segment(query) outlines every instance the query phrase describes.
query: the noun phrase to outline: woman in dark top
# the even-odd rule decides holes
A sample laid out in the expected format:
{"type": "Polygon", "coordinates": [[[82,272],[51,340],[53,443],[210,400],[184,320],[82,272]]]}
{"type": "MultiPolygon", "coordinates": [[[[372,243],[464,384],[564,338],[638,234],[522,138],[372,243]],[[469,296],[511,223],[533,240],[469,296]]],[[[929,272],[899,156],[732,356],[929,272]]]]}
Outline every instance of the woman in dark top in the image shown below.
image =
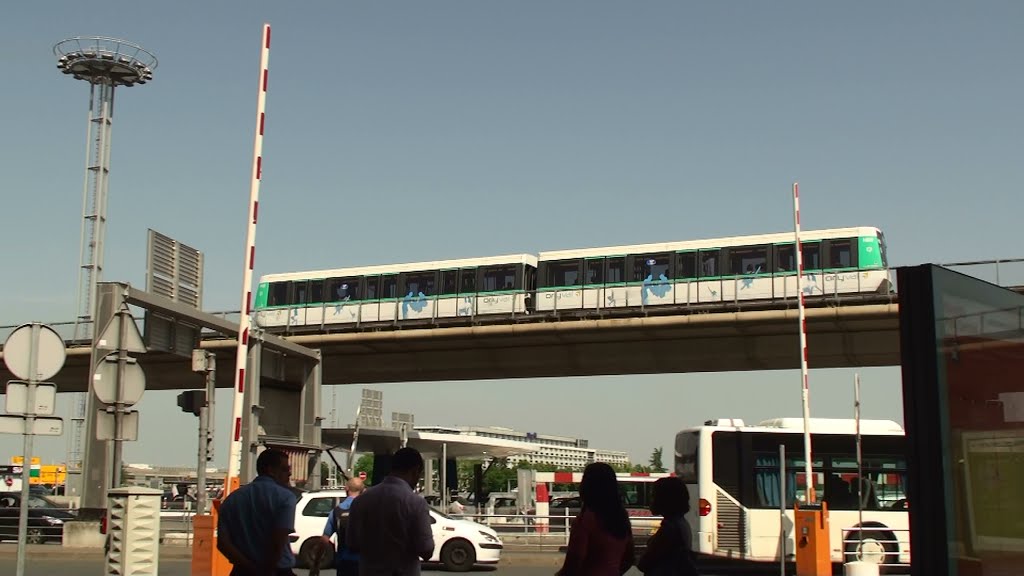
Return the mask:
{"type": "Polygon", "coordinates": [[[653,488],[653,501],[650,508],[653,514],[664,517],[657,532],[651,537],[645,552],[636,565],[646,576],[698,576],[692,552],[692,531],[684,515],[689,511],[689,493],[686,485],[679,477],[667,477],[656,481],[653,488]]]}
{"type": "Polygon", "coordinates": [[[563,567],[557,572],[557,576],[621,576],[633,565],[634,554],[631,524],[620,495],[615,471],[606,463],[594,463],[586,466],[580,488],[580,495],[583,502],[581,511],[573,523],[563,567]]]}

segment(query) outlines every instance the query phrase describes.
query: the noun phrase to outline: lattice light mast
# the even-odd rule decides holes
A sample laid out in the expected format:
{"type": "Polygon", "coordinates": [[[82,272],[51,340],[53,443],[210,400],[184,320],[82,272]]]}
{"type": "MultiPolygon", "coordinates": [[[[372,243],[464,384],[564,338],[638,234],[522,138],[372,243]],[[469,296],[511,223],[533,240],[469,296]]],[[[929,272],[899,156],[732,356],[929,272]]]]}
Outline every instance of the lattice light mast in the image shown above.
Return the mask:
{"type": "MultiPolygon", "coordinates": [[[[77,314],[73,338],[77,341],[91,340],[95,331],[92,320],[95,303],[96,287],[102,276],[110,157],[110,147],[115,88],[119,86],[127,87],[144,84],[151,80],[158,62],[155,56],[136,44],[118,39],[95,36],[67,38],[54,46],[58,69],[77,80],[87,81],[90,86],[90,95],[87,130],[87,161],[83,186],[83,214],[80,245],[80,263],[77,294],[77,314]]],[[[68,469],[80,470],[82,461],[84,417],[88,398],[86,394],[75,394],[68,462],[68,469]]]]}

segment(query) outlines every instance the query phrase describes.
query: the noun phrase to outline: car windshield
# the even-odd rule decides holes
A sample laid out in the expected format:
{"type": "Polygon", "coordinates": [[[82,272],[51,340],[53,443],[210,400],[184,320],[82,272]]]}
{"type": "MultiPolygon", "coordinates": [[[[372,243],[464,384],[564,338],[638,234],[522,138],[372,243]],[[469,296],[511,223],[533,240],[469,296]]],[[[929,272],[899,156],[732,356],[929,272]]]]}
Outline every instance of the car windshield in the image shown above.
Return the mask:
{"type": "Polygon", "coordinates": [[[38,496],[33,495],[29,497],[28,504],[30,508],[56,508],[60,507],[53,502],[45,498],[38,496]]]}

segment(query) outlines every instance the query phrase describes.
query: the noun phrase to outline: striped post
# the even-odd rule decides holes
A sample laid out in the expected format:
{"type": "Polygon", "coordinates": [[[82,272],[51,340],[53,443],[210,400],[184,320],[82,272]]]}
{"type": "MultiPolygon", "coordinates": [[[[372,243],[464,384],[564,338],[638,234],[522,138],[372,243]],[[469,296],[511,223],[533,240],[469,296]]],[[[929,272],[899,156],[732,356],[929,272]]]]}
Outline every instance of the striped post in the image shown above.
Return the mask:
{"type": "Polygon", "coordinates": [[[228,470],[225,479],[224,497],[238,484],[241,471],[241,461],[242,447],[241,428],[246,378],[245,370],[247,366],[249,333],[251,324],[252,282],[255,258],[255,242],[259,194],[262,171],[262,149],[264,133],[265,105],[268,81],[268,65],[271,30],[269,24],[264,24],[262,33],[259,81],[257,95],[257,109],[250,191],[250,199],[248,207],[246,244],[243,271],[241,311],[236,359],[236,366],[229,453],[228,470]]]}
{"type": "Polygon", "coordinates": [[[795,253],[797,269],[798,309],[802,389],[802,403],[804,426],[804,442],[805,476],[807,503],[816,502],[812,466],[810,422],[807,336],[805,309],[805,297],[803,287],[804,272],[800,234],[799,184],[794,182],[793,190],[794,225],[795,235],[795,253]]]}

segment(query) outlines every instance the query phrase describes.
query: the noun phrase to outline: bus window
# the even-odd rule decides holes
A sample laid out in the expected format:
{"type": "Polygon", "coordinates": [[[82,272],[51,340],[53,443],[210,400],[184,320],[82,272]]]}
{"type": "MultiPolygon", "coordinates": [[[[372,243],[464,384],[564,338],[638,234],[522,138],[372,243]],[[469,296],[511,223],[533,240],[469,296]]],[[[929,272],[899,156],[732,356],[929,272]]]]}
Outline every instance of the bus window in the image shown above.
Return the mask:
{"type": "Polygon", "coordinates": [[[585,285],[598,285],[603,284],[604,268],[604,258],[594,258],[585,260],[585,285]]]}
{"type": "Polygon", "coordinates": [[[270,285],[269,290],[267,304],[269,306],[284,306],[288,304],[288,290],[289,284],[286,282],[277,282],[270,285]]]}
{"type": "Polygon", "coordinates": [[[675,473],[685,482],[689,484],[696,484],[698,481],[698,453],[700,437],[698,432],[677,434],[675,448],[675,473]]]}
{"type": "Polygon", "coordinates": [[[745,247],[737,247],[729,249],[729,273],[736,276],[745,275],[762,274],[768,272],[768,246],[747,246],[745,247]]]}

